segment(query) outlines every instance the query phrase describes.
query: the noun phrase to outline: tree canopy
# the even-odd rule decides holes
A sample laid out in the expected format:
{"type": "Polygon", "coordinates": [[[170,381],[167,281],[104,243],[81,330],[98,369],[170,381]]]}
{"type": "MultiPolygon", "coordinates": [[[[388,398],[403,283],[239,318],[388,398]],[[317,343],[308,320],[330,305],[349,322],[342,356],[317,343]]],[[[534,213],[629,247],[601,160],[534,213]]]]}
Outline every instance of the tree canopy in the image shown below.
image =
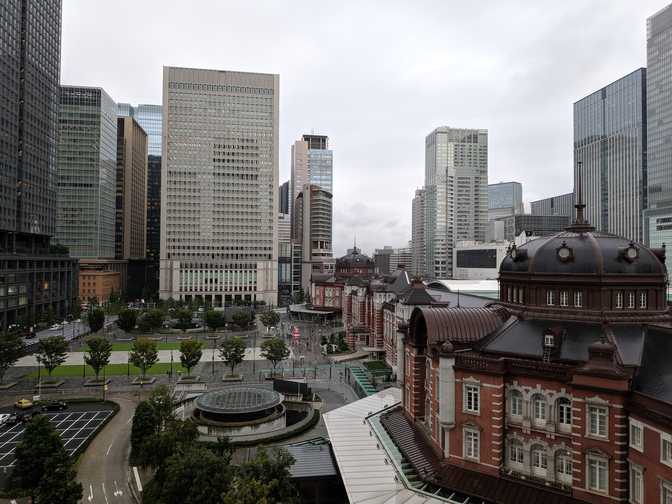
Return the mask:
{"type": "Polygon", "coordinates": [[[146,371],[158,361],[158,355],[157,346],[155,342],[146,338],[138,338],[133,344],[129,356],[129,362],[133,365],[141,370],[141,383],[145,381],[146,371]]]}
{"type": "Polygon", "coordinates": [[[99,336],[91,336],[86,341],[88,348],[84,356],[85,363],[93,369],[96,376],[96,382],[99,378],[100,371],[109,363],[112,350],[112,345],[106,338],[99,336]]]}
{"type": "Polygon", "coordinates": [[[261,345],[261,355],[272,363],[273,369],[274,370],[279,362],[280,362],[290,356],[290,351],[283,339],[275,337],[264,341],[261,345]]]}
{"type": "Polygon", "coordinates": [[[259,319],[263,324],[267,328],[276,326],[280,322],[280,318],[279,314],[272,310],[268,310],[270,311],[264,312],[259,315],[259,319]]]}
{"type": "Polygon", "coordinates": [[[76,504],[82,497],[82,485],[75,480],[76,475],[72,460],[65,449],[59,435],[46,417],[39,415],[31,420],[26,427],[23,437],[17,445],[15,450],[16,464],[10,480],[10,487],[31,496],[32,500],[35,504],[52,504],[56,502],[64,504],[76,504]]]}
{"type": "Polygon", "coordinates": [[[26,348],[24,343],[20,334],[9,332],[0,333],[0,383],[3,382],[6,371],[11,367],[22,357],[26,354],[26,348]]]}
{"type": "Polygon", "coordinates": [[[65,362],[67,358],[67,353],[69,348],[67,342],[63,336],[53,336],[40,340],[36,354],[36,358],[39,364],[43,365],[47,371],[50,377],[54,369],[65,362]]]}
{"type": "Polygon", "coordinates": [[[183,367],[187,369],[187,374],[191,376],[191,371],[199,362],[202,356],[202,342],[194,340],[183,340],[180,344],[180,360],[183,367]]]}
{"type": "Polygon", "coordinates": [[[245,354],[245,350],[246,346],[244,340],[238,336],[233,336],[223,341],[220,345],[219,352],[221,357],[225,364],[231,368],[231,375],[233,375],[236,366],[243,362],[245,354]]]}
{"type": "Polygon", "coordinates": [[[122,309],[119,313],[116,323],[118,327],[127,332],[129,332],[134,329],[137,322],[138,314],[137,310],[127,309],[122,309]]]}
{"type": "Polygon", "coordinates": [[[214,331],[226,326],[226,319],[223,312],[215,310],[208,310],[205,314],[205,322],[208,327],[214,331]]]}
{"type": "Polygon", "coordinates": [[[105,313],[103,309],[99,308],[94,308],[92,307],[89,311],[87,317],[87,321],[89,325],[90,331],[93,333],[100,331],[104,327],[105,319],[105,313]]]}

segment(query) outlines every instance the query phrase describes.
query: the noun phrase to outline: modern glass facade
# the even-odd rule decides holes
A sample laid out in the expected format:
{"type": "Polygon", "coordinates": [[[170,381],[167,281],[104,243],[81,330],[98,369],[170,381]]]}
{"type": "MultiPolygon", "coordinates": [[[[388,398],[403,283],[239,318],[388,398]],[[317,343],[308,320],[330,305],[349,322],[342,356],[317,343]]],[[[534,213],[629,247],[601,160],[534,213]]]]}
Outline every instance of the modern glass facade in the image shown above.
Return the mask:
{"type": "Polygon", "coordinates": [[[426,194],[424,189],[416,189],[415,196],[412,201],[412,253],[413,257],[411,270],[411,274],[418,275],[422,277],[426,277],[425,256],[426,252],[425,233],[425,218],[426,194]]]}
{"type": "Polygon", "coordinates": [[[238,300],[265,301],[268,305],[277,303],[278,121],[279,75],[171,67],[163,67],[163,125],[165,129],[162,164],[160,297],[189,300],[198,297],[216,307],[238,300]]]}
{"type": "Polygon", "coordinates": [[[570,223],[570,218],[566,216],[513,215],[499,219],[497,221],[503,221],[504,225],[504,235],[503,239],[507,241],[512,241],[523,232],[526,232],[528,236],[545,236],[563,231],[570,223]]]}
{"type": "Polygon", "coordinates": [[[333,151],[329,149],[327,136],[323,135],[304,134],[301,139],[292,144],[290,191],[292,200],[291,205],[306,184],[316,185],[328,192],[333,194],[333,151]]]}
{"type": "Polygon", "coordinates": [[[117,114],[121,117],[133,117],[145,131],[148,137],[148,154],[154,156],[161,156],[162,142],[161,136],[162,132],[162,105],[140,104],[135,107],[127,103],[119,103],[117,106],[117,114]]]}
{"type": "Polygon", "coordinates": [[[531,202],[531,214],[534,215],[544,216],[555,215],[565,216],[570,218],[574,218],[574,210],[575,200],[574,193],[572,192],[531,202]]]}
{"type": "Polygon", "coordinates": [[[289,211],[290,206],[289,197],[289,181],[284,182],[279,188],[279,214],[289,214],[290,210],[289,211]]]}
{"type": "Polygon", "coordinates": [[[153,259],[158,261],[160,257],[160,232],[161,210],[161,162],[162,158],[159,156],[148,155],[148,162],[147,193],[147,247],[146,254],[148,259],[153,259]]]}
{"type": "Polygon", "coordinates": [[[672,80],[670,76],[672,69],[672,5],[668,5],[647,20],[647,84],[646,88],[647,98],[646,106],[647,136],[647,209],[644,214],[645,222],[644,229],[648,235],[644,237],[645,242],[652,247],[661,247],[663,243],[668,244],[672,243],[672,168],[672,94],[672,80]]]}
{"type": "Polygon", "coordinates": [[[488,187],[488,209],[508,209],[510,208],[518,210],[522,208],[523,203],[522,198],[522,185],[517,182],[501,182],[503,183],[489,184],[488,187]]]}
{"type": "Polygon", "coordinates": [[[56,167],[56,132],[60,68],[61,0],[30,2],[23,0],[3,0],[0,14],[0,230],[50,236],[55,232],[55,215],[54,210],[56,199],[54,180],[56,167]]]}
{"type": "Polygon", "coordinates": [[[78,297],[78,262],[66,255],[54,254],[50,248],[50,238],[55,234],[56,218],[56,146],[59,103],[61,16],[61,0],[3,0],[0,4],[0,333],[11,324],[23,322],[26,327],[43,314],[52,313],[54,317],[63,317],[70,312],[78,297]]]}
{"type": "Polygon", "coordinates": [[[575,164],[574,183],[575,189],[580,178],[586,219],[600,231],[612,233],[638,241],[642,241],[642,212],[646,204],[647,159],[646,152],[647,131],[646,124],[646,69],[641,68],[574,103],[574,156],[575,164]]]}
{"type": "Polygon", "coordinates": [[[82,258],[113,258],[115,254],[115,199],[117,152],[117,106],[104,90],[98,88],[62,86],[60,95],[59,136],[57,155],[57,171],[58,193],[56,234],[60,242],[69,247],[72,256],[82,258]]]}
{"type": "Polygon", "coordinates": [[[462,129],[439,127],[426,137],[425,170],[425,194],[426,198],[425,215],[425,265],[428,277],[440,279],[451,278],[453,269],[453,248],[457,240],[485,241],[487,227],[488,197],[488,130],[462,129]]]}

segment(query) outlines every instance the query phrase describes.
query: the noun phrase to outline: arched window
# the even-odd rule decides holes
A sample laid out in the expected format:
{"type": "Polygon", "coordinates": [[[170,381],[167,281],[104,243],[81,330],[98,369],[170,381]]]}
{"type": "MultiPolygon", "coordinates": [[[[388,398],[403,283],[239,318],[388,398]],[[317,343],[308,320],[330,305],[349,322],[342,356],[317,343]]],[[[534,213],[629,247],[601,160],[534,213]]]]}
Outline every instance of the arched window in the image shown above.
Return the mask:
{"type": "Polygon", "coordinates": [[[534,396],[532,401],[533,407],[533,418],[535,423],[540,424],[545,424],[547,417],[547,404],[546,399],[541,395],[539,394],[534,396]]]}
{"type": "Polygon", "coordinates": [[[647,292],[640,292],[640,301],[639,305],[640,309],[646,309],[647,307],[647,292]]]}
{"type": "Polygon", "coordinates": [[[622,309],[623,307],[623,293],[622,291],[618,291],[616,294],[616,308],[618,309],[622,309]]]}
{"type": "Polygon", "coordinates": [[[518,289],[514,287],[513,290],[513,303],[517,303],[518,301],[518,289]]]}
{"type": "Polygon", "coordinates": [[[571,485],[573,477],[572,466],[572,458],[569,452],[565,450],[559,450],[556,455],[556,468],[558,480],[564,484],[571,485]]]}
{"type": "Polygon", "coordinates": [[[549,290],[546,291],[547,303],[547,305],[551,306],[555,304],[555,300],[554,291],[549,289],[549,290]]]}
{"type": "Polygon", "coordinates": [[[523,304],[524,302],[524,290],[523,288],[519,288],[518,300],[520,304],[523,304]]]}
{"type": "Polygon", "coordinates": [[[531,452],[531,459],[532,471],[535,476],[541,477],[545,477],[547,472],[548,464],[547,454],[545,448],[539,445],[537,445],[532,447],[531,452]]]}
{"type": "Polygon", "coordinates": [[[566,307],[567,305],[568,307],[568,292],[564,290],[561,290],[560,293],[560,306],[566,307]]]}
{"type": "Polygon", "coordinates": [[[635,293],[631,291],[629,292],[628,293],[628,308],[630,309],[634,309],[635,307],[635,293]]]}
{"type": "Polygon", "coordinates": [[[507,289],[507,301],[511,302],[512,300],[512,289],[513,288],[509,287],[507,289]]]}
{"type": "Polygon", "coordinates": [[[570,431],[571,429],[572,418],[571,403],[569,399],[565,398],[561,398],[557,400],[556,406],[558,418],[558,425],[561,430],[570,431]]]}
{"type": "Polygon", "coordinates": [[[578,308],[578,307],[582,307],[582,291],[575,291],[574,294],[574,306],[578,308]]]}
{"type": "Polygon", "coordinates": [[[518,440],[512,439],[509,446],[509,464],[514,465],[521,466],[524,462],[524,454],[523,447],[522,443],[518,440]]]}
{"type": "Polygon", "coordinates": [[[509,410],[510,416],[515,417],[522,417],[523,411],[523,401],[521,392],[515,390],[510,392],[509,406],[509,410]]]}

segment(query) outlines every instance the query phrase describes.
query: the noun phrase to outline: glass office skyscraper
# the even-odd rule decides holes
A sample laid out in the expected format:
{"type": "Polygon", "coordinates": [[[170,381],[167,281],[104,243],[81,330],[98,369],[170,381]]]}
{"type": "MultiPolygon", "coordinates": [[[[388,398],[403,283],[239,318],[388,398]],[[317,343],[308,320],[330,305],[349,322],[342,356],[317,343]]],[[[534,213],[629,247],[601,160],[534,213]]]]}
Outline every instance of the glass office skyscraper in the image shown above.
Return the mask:
{"type": "Polygon", "coordinates": [[[61,43],[61,0],[3,0],[0,4],[0,333],[11,324],[22,322],[30,325],[33,318],[49,312],[56,317],[63,317],[70,312],[78,297],[78,262],[50,247],[50,240],[55,231],[56,211],[56,150],[61,43]]]}
{"type": "Polygon", "coordinates": [[[645,207],[647,169],[646,146],[647,133],[646,122],[646,69],[641,68],[576,102],[574,106],[574,158],[575,162],[574,185],[576,189],[580,178],[583,201],[586,205],[585,214],[588,221],[600,231],[612,233],[638,241],[642,241],[642,212],[645,207]]]}
{"type": "Polygon", "coordinates": [[[451,278],[453,269],[453,249],[456,241],[461,240],[485,241],[487,227],[488,203],[488,130],[464,129],[441,127],[436,129],[426,137],[425,172],[425,266],[428,277],[440,279],[451,278]]]}
{"type": "Polygon", "coordinates": [[[543,199],[531,202],[531,215],[540,215],[544,216],[557,215],[566,216],[573,219],[575,211],[574,207],[575,203],[574,192],[564,194],[543,199]]]}
{"type": "Polygon", "coordinates": [[[117,153],[117,108],[115,103],[102,88],[62,86],[60,95],[59,136],[57,155],[57,176],[58,184],[57,227],[56,235],[61,243],[69,247],[72,256],[82,258],[115,258],[115,200],[117,153]]]}
{"type": "Polygon", "coordinates": [[[162,105],[140,104],[135,107],[127,103],[119,103],[117,106],[117,114],[122,117],[133,117],[147,133],[148,139],[148,154],[152,156],[161,156],[162,112],[162,105]]]}
{"type": "Polygon", "coordinates": [[[522,197],[522,185],[518,182],[501,182],[494,184],[488,184],[488,219],[489,221],[497,218],[524,213],[522,197]]]}
{"type": "Polygon", "coordinates": [[[163,138],[160,296],[164,299],[170,298],[190,300],[197,297],[216,306],[244,300],[277,304],[278,115],[279,97],[279,75],[168,67],[164,67],[163,84],[163,138]]]}
{"type": "Polygon", "coordinates": [[[647,104],[646,108],[647,134],[647,209],[644,214],[645,243],[653,247],[661,247],[663,243],[672,245],[672,80],[669,75],[672,70],[672,4],[647,19],[647,104]]]}

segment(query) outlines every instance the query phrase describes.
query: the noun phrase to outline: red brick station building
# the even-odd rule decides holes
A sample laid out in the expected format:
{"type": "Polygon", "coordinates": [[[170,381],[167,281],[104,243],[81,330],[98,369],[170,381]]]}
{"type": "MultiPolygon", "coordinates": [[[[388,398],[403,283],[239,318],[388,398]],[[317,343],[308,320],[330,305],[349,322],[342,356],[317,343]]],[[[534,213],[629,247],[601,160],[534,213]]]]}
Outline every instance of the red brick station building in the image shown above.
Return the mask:
{"type": "Polygon", "coordinates": [[[672,316],[665,296],[668,282],[664,249],[652,249],[617,236],[598,232],[583,220],[583,205],[577,205],[577,219],[564,232],[511,248],[500,269],[500,300],[481,307],[426,306],[413,309],[403,342],[403,354],[399,356],[401,403],[382,414],[381,423],[402,454],[429,487],[444,489],[472,498],[468,502],[542,504],[628,502],[638,504],[672,504],[672,316]]]}

